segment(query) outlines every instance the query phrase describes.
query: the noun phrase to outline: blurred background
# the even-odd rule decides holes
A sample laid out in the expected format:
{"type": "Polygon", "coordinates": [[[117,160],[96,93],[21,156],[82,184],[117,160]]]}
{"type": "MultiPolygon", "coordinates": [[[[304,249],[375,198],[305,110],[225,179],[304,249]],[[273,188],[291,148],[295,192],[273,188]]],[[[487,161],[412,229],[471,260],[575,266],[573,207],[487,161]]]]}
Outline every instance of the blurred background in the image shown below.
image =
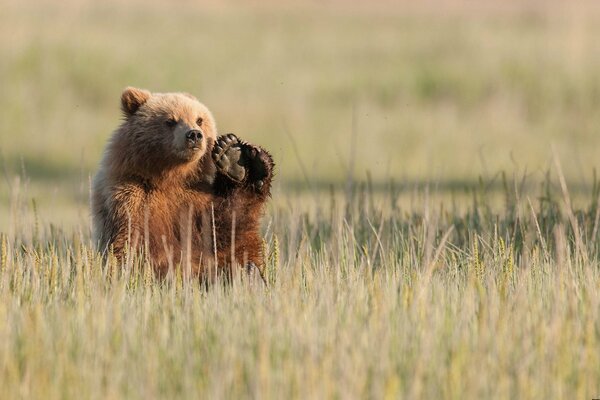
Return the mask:
{"type": "Polygon", "coordinates": [[[534,182],[553,166],[553,153],[558,157],[571,188],[586,190],[599,163],[600,141],[600,4],[596,2],[407,2],[328,1],[324,2],[262,1],[201,2],[185,1],[0,1],[0,230],[4,230],[19,199],[53,224],[69,224],[88,218],[89,181],[97,166],[105,143],[120,121],[119,98],[123,87],[130,85],[157,91],[186,91],[195,95],[213,111],[221,133],[231,132],[271,150],[278,164],[275,198],[305,191],[343,187],[349,181],[371,181],[374,188],[384,188],[392,180],[407,188],[431,186],[441,191],[464,191],[484,180],[493,182],[502,170],[510,176],[529,176],[534,182]]]}

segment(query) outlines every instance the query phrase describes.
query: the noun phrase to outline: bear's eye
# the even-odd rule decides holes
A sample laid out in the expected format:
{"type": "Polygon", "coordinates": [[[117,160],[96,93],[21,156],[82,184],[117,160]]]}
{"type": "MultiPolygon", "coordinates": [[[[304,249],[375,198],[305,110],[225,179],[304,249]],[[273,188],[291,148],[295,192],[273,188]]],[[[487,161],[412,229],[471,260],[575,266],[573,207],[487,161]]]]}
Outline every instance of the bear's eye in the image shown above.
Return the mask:
{"type": "Polygon", "coordinates": [[[201,126],[203,122],[203,118],[198,118],[196,122],[198,126],[201,126]]]}
{"type": "Polygon", "coordinates": [[[165,121],[166,126],[170,127],[170,128],[174,127],[177,123],[177,122],[174,118],[170,118],[165,121]]]}

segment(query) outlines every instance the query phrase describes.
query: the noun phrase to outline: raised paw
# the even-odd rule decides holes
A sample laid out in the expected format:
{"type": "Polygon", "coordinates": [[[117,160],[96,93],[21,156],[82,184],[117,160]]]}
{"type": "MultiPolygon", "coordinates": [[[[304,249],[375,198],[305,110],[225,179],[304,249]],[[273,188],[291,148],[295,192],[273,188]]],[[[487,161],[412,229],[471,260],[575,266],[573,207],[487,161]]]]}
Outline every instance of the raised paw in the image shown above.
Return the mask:
{"type": "Polygon", "coordinates": [[[226,176],[234,182],[241,183],[254,188],[259,191],[268,193],[269,189],[273,166],[273,162],[271,157],[268,152],[258,147],[239,139],[233,134],[227,134],[217,138],[212,155],[219,172],[226,176]]]}
{"type": "Polygon", "coordinates": [[[243,146],[237,137],[233,134],[218,136],[212,152],[213,159],[219,172],[236,182],[242,182],[246,176],[245,160],[243,146]]]}
{"type": "Polygon", "coordinates": [[[271,156],[264,150],[259,147],[243,142],[243,146],[245,159],[245,164],[248,169],[248,180],[250,184],[260,191],[262,190],[265,183],[270,182],[272,172],[273,162],[271,156]]]}

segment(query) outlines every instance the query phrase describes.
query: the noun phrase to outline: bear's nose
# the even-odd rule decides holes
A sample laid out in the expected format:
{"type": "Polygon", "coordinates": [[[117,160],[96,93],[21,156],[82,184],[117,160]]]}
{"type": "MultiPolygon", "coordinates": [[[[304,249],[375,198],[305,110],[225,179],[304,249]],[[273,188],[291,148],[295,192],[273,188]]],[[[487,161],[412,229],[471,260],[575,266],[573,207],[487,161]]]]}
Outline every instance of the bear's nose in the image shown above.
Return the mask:
{"type": "Polygon", "coordinates": [[[202,140],[203,136],[202,132],[199,130],[191,130],[187,132],[186,135],[187,140],[194,142],[198,142],[198,141],[202,140]]]}

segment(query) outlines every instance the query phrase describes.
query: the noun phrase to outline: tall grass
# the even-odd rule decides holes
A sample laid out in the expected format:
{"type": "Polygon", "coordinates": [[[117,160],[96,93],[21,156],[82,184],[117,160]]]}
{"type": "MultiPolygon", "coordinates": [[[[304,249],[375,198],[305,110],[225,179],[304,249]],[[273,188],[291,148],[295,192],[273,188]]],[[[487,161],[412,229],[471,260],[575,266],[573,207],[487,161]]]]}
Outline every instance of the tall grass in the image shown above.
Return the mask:
{"type": "Polygon", "coordinates": [[[301,398],[330,397],[353,398],[590,398],[598,395],[600,378],[600,297],[598,189],[580,210],[571,209],[569,196],[548,180],[531,201],[517,195],[515,182],[506,182],[502,207],[494,206],[483,190],[473,191],[471,205],[462,210],[435,206],[434,196],[421,191],[416,195],[425,201],[402,207],[398,192],[390,187],[383,196],[370,193],[368,186],[356,187],[345,195],[323,195],[310,210],[291,205],[275,207],[268,215],[265,239],[267,286],[256,276],[241,274],[231,283],[205,287],[179,273],[158,281],[140,259],[123,267],[109,259],[105,264],[92,248],[84,222],[79,232],[63,232],[50,226],[16,223],[10,233],[4,232],[0,239],[0,386],[4,397],[48,398],[301,398]]]}
{"type": "Polygon", "coordinates": [[[291,2],[215,3],[149,1],[0,1],[0,359],[0,398],[531,398],[591,398],[600,396],[600,230],[599,185],[592,169],[598,166],[600,94],[598,32],[600,9],[594,2],[424,2],[330,2],[326,7],[291,2]],[[122,267],[113,258],[103,262],[93,248],[89,234],[88,183],[111,131],[119,121],[119,91],[130,84],[158,91],[191,91],[213,110],[222,133],[232,131],[271,150],[278,164],[274,195],[265,219],[265,280],[241,272],[232,283],[218,282],[207,288],[178,271],[163,280],[155,278],[142,259],[134,257],[122,267]],[[564,175],[539,179],[555,155],[564,160],[564,175]],[[493,174],[500,170],[515,171],[523,180],[493,174]]]}

